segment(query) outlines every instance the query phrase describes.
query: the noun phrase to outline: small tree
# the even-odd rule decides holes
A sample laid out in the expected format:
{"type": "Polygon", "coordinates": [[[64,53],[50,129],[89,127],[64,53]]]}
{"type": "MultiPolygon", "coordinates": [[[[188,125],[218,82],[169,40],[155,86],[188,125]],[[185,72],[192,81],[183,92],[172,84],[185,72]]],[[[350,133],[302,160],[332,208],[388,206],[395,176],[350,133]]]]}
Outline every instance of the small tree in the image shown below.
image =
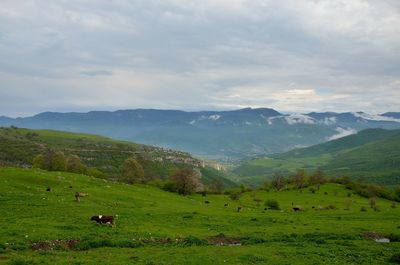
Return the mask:
{"type": "Polygon", "coordinates": [[[97,169],[98,168],[89,167],[88,169],[87,167],[85,174],[89,176],[92,176],[96,178],[106,179],[107,177],[104,173],[97,169]]]}
{"type": "Polygon", "coordinates": [[[280,210],[280,208],[279,204],[276,200],[270,199],[265,202],[265,206],[269,208],[269,209],[276,210],[280,210]]]}
{"type": "Polygon", "coordinates": [[[375,209],[376,208],[376,204],[377,200],[376,197],[371,197],[369,200],[369,204],[371,208],[375,209]]]}
{"type": "Polygon", "coordinates": [[[67,158],[67,171],[70,172],[82,174],[86,173],[87,168],[86,167],[81,161],[79,157],[76,155],[72,155],[67,158]]]}
{"type": "Polygon", "coordinates": [[[121,168],[121,174],[119,178],[120,181],[131,184],[136,183],[142,183],[145,181],[144,176],[144,171],[142,166],[133,158],[129,158],[124,161],[124,162],[121,168]]]}
{"type": "Polygon", "coordinates": [[[201,183],[200,184],[199,178],[200,180],[200,173],[190,168],[182,168],[184,169],[179,169],[174,172],[171,177],[171,180],[176,184],[176,188],[178,193],[183,195],[187,195],[195,191],[197,187],[199,187],[201,183]]]}
{"type": "Polygon", "coordinates": [[[56,171],[66,171],[67,167],[67,161],[65,156],[63,152],[58,151],[53,154],[51,161],[51,169],[49,170],[56,171]]]}
{"type": "Polygon", "coordinates": [[[45,169],[44,166],[44,159],[45,159],[44,155],[40,154],[36,156],[35,156],[32,162],[32,167],[35,168],[45,169]]]}
{"type": "Polygon", "coordinates": [[[286,183],[285,178],[280,174],[279,173],[275,173],[271,181],[271,188],[272,186],[275,190],[279,191],[283,188],[285,187],[286,183]]]}
{"type": "Polygon", "coordinates": [[[319,191],[321,184],[323,184],[327,182],[326,178],[322,170],[318,169],[312,174],[309,180],[309,183],[312,185],[316,185],[316,186],[319,191]]]}
{"type": "Polygon", "coordinates": [[[304,169],[298,169],[296,173],[292,176],[292,180],[297,189],[301,190],[302,189],[303,189],[306,183],[306,174],[304,169]]]}
{"type": "Polygon", "coordinates": [[[212,181],[210,185],[210,190],[215,193],[218,193],[219,194],[223,192],[224,188],[224,184],[222,180],[220,179],[216,179],[212,181]]]}

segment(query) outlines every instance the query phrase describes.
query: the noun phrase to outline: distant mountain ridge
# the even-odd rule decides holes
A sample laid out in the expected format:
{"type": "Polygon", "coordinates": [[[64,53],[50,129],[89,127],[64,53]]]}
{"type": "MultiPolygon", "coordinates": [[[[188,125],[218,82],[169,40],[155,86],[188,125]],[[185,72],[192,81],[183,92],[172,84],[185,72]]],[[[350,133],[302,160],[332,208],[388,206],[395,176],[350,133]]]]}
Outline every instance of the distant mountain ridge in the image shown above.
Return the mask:
{"type": "Polygon", "coordinates": [[[242,181],[259,184],[268,179],[275,173],[291,174],[300,168],[304,168],[310,173],[318,168],[333,176],[350,176],[368,182],[376,182],[394,186],[400,184],[400,130],[368,129],[352,135],[328,142],[305,148],[295,149],[286,153],[278,154],[263,158],[248,161],[235,169],[234,172],[238,177],[237,181],[242,181]]]}
{"type": "Polygon", "coordinates": [[[321,113],[315,112],[304,114],[285,114],[269,108],[245,108],[231,111],[199,111],[191,112],[176,110],[141,109],[110,111],[93,111],[85,113],[72,112],[70,113],[44,112],[31,117],[17,118],[0,117],[0,126],[15,126],[36,129],[53,129],[74,132],[95,133],[115,138],[176,149],[189,152],[195,155],[215,159],[234,161],[260,155],[285,152],[298,147],[305,147],[335,139],[352,134],[364,129],[373,128],[393,129],[400,128],[400,113],[390,112],[379,115],[373,115],[362,112],[349,112],[345,113],[325,112],[321,113]]]}

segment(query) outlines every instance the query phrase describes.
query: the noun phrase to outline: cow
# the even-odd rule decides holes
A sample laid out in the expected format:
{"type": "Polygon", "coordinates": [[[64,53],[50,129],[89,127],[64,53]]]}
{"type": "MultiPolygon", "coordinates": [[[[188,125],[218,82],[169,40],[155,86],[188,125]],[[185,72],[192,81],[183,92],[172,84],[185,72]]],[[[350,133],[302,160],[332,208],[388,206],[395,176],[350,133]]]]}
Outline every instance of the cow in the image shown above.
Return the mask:
{"type": "Polygon", "coordinates": [[[225,202],[224,207],[227,207],[228,205],[228,203],[226,203],[225,202]]]}
{"type": "Polygon", "coordinates": [[[242,208],[242,207],[239,206],[237,209],[237,212],[240,212],[242,208]]]}
{"type": "Polygon", "coordinates": [[[83,197],[87,196],[89,194],[77,192],[75,194],[75,198],[77,202],[80,202],[80,198],[83,197]]]}
{"type": "Polygon", "coordinates": [[[299,207],[293,207],[293,209],[292,207],[293,211],[297,212],[301,210],[299,207]]]}
{"type": "Polygon", "coordinates": [[[51,187],[49,187],[45,190],[48,192],[51,192],[51,187]]]}
{"type": "Polygon", "coordinates": [[[205,201],[205,204],[210,204],[210,202],[209,201],[205,201]]]}
{"type": "Polygon", "coordinates": [[[92,221],[96,221],[99,224],[107,224],[114,225],[114,217],[112,216],[107,216],[99,215],[97,216],[92,216],[91,219],[92,221]]]}

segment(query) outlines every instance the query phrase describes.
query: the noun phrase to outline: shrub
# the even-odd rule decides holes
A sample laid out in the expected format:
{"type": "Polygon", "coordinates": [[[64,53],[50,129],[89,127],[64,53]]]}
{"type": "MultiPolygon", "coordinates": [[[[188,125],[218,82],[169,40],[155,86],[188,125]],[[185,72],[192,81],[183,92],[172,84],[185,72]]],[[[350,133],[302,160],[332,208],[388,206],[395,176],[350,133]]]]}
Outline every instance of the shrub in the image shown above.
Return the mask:
{"type": "Polygon", "coordinates": [[[312,187],[311,188],[310,186],[309,191],[314,194],[317,190],[316,188],[312,187]]]}
{"type": "Polygon", "coordinates": [[[280,208],[279,204],[276,200],[270,199],[265,202],[265,206],[273,210],[280,210],[280,208]]]}
{"type": "Polygon", "coordinates": [[[194,236],[187,236],[182,242],[183,245],[186,246],[199,246],[208,245],[208,242],[206,240],[198,238],[194,236]]]}
{"type": "Polygon", "coordinates": [[[390,259],[390,262],[393,263],[400,264],[400,253],[397,253],[393,255],[392,256],[390,259]]]}
{"type": "Polygon", "coordinates": [[[326,205],[325,209],[330,210],[336,210],[337,208],[335,205],[331,204],[327,206],[326,205]]]}
{"type": "Polygon", "coordinates": [[[92,176],[96,178],[104,179],[108,178],[107,177],[104,173],[97,169],[92,167],[88,168],[87,169],[85,175],[92,176]]]}

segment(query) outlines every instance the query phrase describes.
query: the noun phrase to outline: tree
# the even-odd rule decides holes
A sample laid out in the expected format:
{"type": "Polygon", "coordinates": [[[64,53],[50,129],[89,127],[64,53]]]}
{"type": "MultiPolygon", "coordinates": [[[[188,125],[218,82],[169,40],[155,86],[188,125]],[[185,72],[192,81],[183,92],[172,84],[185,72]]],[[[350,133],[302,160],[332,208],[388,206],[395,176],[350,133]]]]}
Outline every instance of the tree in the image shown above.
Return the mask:
{"type": "Polygon", "coordinates": [[[74,173],[85,174],[87,169],[87,167],[81,162],[80,158],[76,155],[72,155],[67,158],[67,171],[70,172],[74,173]]]}
{"type": "Polygon", "coordinates": [[[86,169],[86,173],[85,174],[89,176],[92,176],[96,178],[106,179],[107,177],[104,173],[97,169],[92,167],[90,167],[86,169]]]}
{"type": "Polygon", "coordinates": [[[306,174],[304,169],[298,169],[296,173],[292,176],[293,183],[294,183],[297,189],[301,190],[305,186],[306,182],[306,174]]]}
{"type": "Polygon", "coordinates": [[[129,158],[124,161],[124,162],[121,168],[121,175],[119,179],[120,181],[131,184],[136,183],[143,183],[145,182],[144,175],[144,171],[142,166],[133,158],[129,158]]]}
{"type": "Polygon", "coordinates": [[[190,168],[182,168],[184,169],[179,169],[174,172],[171,177],[171,180],[176,184],[176,188],[178,193],[183,195],[187,195],[195,191],[197,187],[199,187],[200,183],[199,179],[200,177],[200,173],[190,168]]]}
{"type": "Polygon", "coordinates": [[[215,181],[214,179],[210,185],[210,188],[212,192],[220,194],[224,189],[224,184],[222,180],[220,179],[215,179],[215,181]]]}
{"type": "Polygon", "coordinates": [[[52,158],[51,163],[51,169],[49,170],[56,171],[66,171],[67,167],[67,161],[65,156],[63,152],[57,151],[59,152],[55,152],[52,158]]]}
{"type": "Polygon", "coordinates": [[[44,166],[44,159],[45,159],[44,155],[40,154],[35,156],[32,162],[32,167],[35,168],[45,169],[44,166]]]}
{"type": "Polygon", "coordinates": [[[326,183],[326,178],[322,170],[318,169],[312,174],[312,175],[309,180],[309,183],[312,185],[316,185],[318,190],[320,189],[320,185],[326,183]]]}
{"type": "Polygon", "coordinates": [[[67,165],[67,161],[65,156],[63,152],[58,151],[56,152],[52,150],[48,150],[43,157],[42,163],[40,163],[41,157],[37,156],[37,160],[36,163],[41,164],[42,164],[41,168],[46,170],[53,171],[66,171],[67,165]]]}
{"type": "Polygon", "coordinates": [[[286,183],[285,179],[281,174],[277,173],[275,173],[271,181],[271,187],[272,187],[278,191],[285,187],[286,183]]]}

